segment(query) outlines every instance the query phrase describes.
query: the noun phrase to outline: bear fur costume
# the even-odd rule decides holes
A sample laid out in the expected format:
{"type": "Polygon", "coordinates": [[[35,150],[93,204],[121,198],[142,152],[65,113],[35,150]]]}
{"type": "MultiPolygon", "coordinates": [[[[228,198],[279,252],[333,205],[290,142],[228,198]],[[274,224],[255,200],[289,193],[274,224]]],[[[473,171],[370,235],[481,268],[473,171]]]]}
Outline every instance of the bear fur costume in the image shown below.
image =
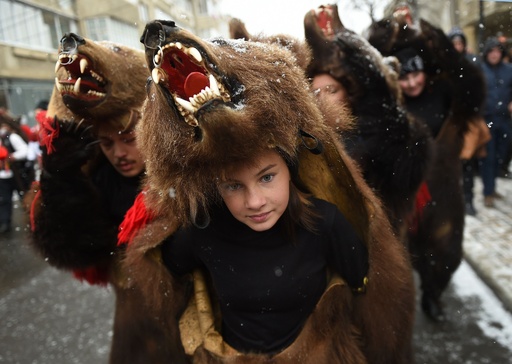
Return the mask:
{"type": "Polygon", "coordinates": [[[125,250],[117,246],[118,227],[106,213],[96,186],[91,180],[92,171],[104,163],[108,163],[91,132],[91,126],[100,123],[108,123],[118,128],[131,127],[139,118],[145,95],[145,84],[149,74],[143,51],[108,42],[98,42],[70,33],[62,38],[56,68],[56,83],[50,102],[46,121],[41,126],[43,160],[40,184],[34,186],[33,194],[24,201],[31,206],[31,243],[35,250],[53,266],[74,273],[76,277],[94,284],[110,284],[116,296],[110,363],[134,363],[138,364],[171,362],[171,348],[166,341],[166,330],[157,319],[145,312],[143,297],[129,285],[129,273],[122,271],[120,262],[125,250]]]}
{"type": "MultiPolygon", "coordinates": [[[[137,128],[139,146],[147,159],[147,176],[144,202],[152,217],[127,243],[125,268],[130,271],[134,289],[141,289],[148,301],[145,309],[164,322],[171,335],[166,338],[176,348],[182,346],[182,352],[173,357],[173,362],[224,363],[410,363],[414,305],[414,291],[412,271],[405,248],[396,238],[378,199],[364,181],[357,167],[347,155],[318,108],[299,63],[307,60],[308,50],[299,42],[278,37],[269,43],[216,39],[205,41],[178,27],[171,21],[148,22],[141,40],[146,46],[147,63],[152,73],[142,119],[137,128]],[[354,295],[344,281],[336,278],[332,281],[294,343],[276,355],[238,353],[224,342],[219,331],[215,300],[209,294],[208,279],[200,270],[183,279],[175,279],[162,264],[160,247],[163,240],[181,226],[193,223],[200,225],[217,195],[212,182],[226,162],[251,160],[253,155],[278,145],[286,156],[298,156],[300,177],[315,196],[335,203],[349,220],[368,247],[370,264],[366,293],[354,295]],[[301,60],[284,45],[303,48],[301,60]]],[[[344,117],[338,110],[329,117],[344,117]]]]}
{"type": "Polygon", "coordinates": [[[307,74],[310,78],[323,73],[328,74],[339,82],[346,90],[349,107],[355,118],[355,127],[347,133],[340,131],[340,136],[349,154],[359,165],[368,184],[382,200],[384,207],[397,234],[405,245],[408,221],[414,207],[416,193],[424,179],[431,159],[432,141],[428,130],[424,124],[406,114],[402,101],[400,87],[397,82],[397,74],[391,64],[396,64],[396,57],[385,58],[362,37],[345,28],[339,17],[337,5],[326,5],[310,11],[304,16],[305,38],[312,51],[312,59],[307,68],[307,74]]]}
{"type": "Polygon", "coordinates": [[[413,263],[421,278],[422,300],[422,308],[429,317],[437,321],[445,320],[441,300],[441,296],[462,259],[462,248],[465,210],[461,185],[461,166],[460,155],[463,143],[463,137],[471,121],[477,119],[485,97],[484,79],[476,66],[455,50],[451,42],[441,29],[435,27],[423,19],[414,20],[408,8],[398,8],[393,15],[372,24],[368,31],[368,41],[385,56],[392,55],[405,48],[414,48],[425,63],[425,72],[431,77],[437,77],[448,81],[452,88],[452,101],[449,114],[434,142],[432,165],[426,178],[431,200],[425,207],[417,225],[409,233],[409,246],[413,263]]]}

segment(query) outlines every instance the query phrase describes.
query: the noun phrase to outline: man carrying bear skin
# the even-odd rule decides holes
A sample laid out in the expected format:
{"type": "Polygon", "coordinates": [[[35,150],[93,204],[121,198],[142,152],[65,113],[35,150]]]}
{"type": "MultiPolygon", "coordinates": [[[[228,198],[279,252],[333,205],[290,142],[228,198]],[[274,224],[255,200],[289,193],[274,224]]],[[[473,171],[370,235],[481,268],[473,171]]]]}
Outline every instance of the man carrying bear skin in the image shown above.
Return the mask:
{"type": "Polygon", "coordinates": [[[54,267],[71,272],[79,279],[91,284],[110,285],[116,296],[110,363],[169,363],[174,356],[170,354],[173,347],[163,340],[167,329],[153,316],[145,314],[143,298],[130,284],[129,272],[121,269],[120,263],[124,254],[124,248],[116,246],[119,225],[141,189],[141,181],[145,174],[145,162],[138,148],[134,130],[141,117],[140,109],[145,97],[144,87],[148,74],[142,51],[106,42],[94,42],[71,33],[62,37],[57,70],[57,79],[47,115],[40,123],[42,151],[42,171],[39,184],[35,184],[25,203],[30,206],[31,242],[34,249],[54,267]],[[93,86],[96,91],[91,95],[90,91],[93,86]]]}
{"type": "Polygon", "coordinates": [[[90,284],[111,285],[116,293],[116,313],[110,363],[136,363],[153,362],[157,363],[164,349],[155,356],[153,346],[165,346],[150,335],[141,336],[147,327],[158,326],[149,320],[132,319],[130,312],[140,309],[141,303],[136,303],[137,296],[127,301],[126,296],[134,295],[126,287],[126,274],[119,271],[119,263],[124,250],[116,247],[116,238],[120,222],[140,191],[141,181],[145,169],[144,160],[136,145],[134,130],[136,120],[124,126],[115,122],[96,124],[92,127],[69,121],[62,121],[55,118],[42,125],[43,140],[42,171],[37,194],[32,204],[31,214],[32,224],[32,244],[50,264],[60,269],[72,271],[75,277],[90,284]]]}

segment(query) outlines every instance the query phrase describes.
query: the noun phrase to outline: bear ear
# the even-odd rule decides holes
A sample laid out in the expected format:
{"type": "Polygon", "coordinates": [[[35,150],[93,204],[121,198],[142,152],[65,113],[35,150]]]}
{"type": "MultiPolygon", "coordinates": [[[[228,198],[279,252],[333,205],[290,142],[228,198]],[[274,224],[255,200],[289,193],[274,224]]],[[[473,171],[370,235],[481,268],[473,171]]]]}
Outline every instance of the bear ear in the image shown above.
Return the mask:
{"type": "Polygon", "coordinates": [[[330,140],[323,140],[323,149],[321,153],[314,153],[305,148],[301,148],[298,153],[299,163],[299,176],[301,180],[312,194],[316,197],[330,202],[336,205],[338,208],[356,229],[363,241],[367,242],[369,227],[369,217],[374,214],[364,195],[364,192],[360,188],[365,185],[358,173],[356,169],[351,163],[349,159],[345,157],[338,142],[332,136],[330,140]],[[362,180],[355,180],[358,178],[362,180]]]}
{"type": "Polygon", "coordinates": [[[250,34],[247,30],[244,22],[237,18],[232,18],[229,22],[229,28],[230,38],[233,39],[243,39],[248,40],[252,39],[250,34]]]}

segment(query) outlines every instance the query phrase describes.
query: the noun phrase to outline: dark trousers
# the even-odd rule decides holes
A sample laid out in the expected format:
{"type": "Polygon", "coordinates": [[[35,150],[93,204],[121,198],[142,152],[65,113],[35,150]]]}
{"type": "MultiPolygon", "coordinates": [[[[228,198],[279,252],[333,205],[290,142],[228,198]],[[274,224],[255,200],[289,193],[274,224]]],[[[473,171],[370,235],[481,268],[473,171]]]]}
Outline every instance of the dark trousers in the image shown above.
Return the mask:
{"type": "Polygon", "coordinates": [[[465,204],[470,204],[472,207],[473,199],[474,175],[475,171],[475,164],[473,159],[469,160],[464,159],[460,162],[462,162],[462,175],[463,179],[462,181],[464,198],[465,204]]]}
{"type": "Polygon", "coordinates": [[[509,148],[512,131],[512,127],[509,120],[503,120],[501,121],[493,122],[491,125],[490,130],[492,138],[488,143],[486,147],[487,151],[487,156],[481,159],[480,167],[480,171],[484,188],[483,191],[484,196],[492,195],[495,191],[495,181],[506,159],[509,148]]]}
{"type": "Polygon", "coordinates": [[[0,225],[10,225],[13,207],[12,198],[13,198],[14,184],[13,178],[3,179],[0,178],[0,225]]]}

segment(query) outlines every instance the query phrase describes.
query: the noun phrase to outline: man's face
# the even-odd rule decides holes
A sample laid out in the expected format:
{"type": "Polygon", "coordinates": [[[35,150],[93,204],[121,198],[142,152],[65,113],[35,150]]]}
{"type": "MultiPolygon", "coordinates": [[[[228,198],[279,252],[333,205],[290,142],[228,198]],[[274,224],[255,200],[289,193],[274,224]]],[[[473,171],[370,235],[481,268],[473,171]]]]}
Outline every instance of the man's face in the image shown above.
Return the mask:
{"type": "Polygon", "coordinates": [[[120,131],[109,125],[102,125],[98,131],[98,137],[100,141],[100,145],[103,152],[109,161],[119,173],[125,177],[134,177],[140,174],[145,168],[144,162],[141,154],[137,148],[134,130],[120,131]]]}
{"type": "Polygon", "coordinates": [[[331,76],[327,74],[319,74],[313,77],[311,88],[318,97],[334,103],[343,103],[347,101],[347,94],[345,88],[335,79],[331,76]]]}
{"type": "Polygon", "coordinates": [[[465,48],[465,46],[463,42],[460,38],[457,37],[452,40],[452,43],[457,52],[462,53],[464,52],[465,48]]]}
{"type": "Polygon", "coordinates": [[[486,57],[489,64],[494,65],[498,64],[501,60],[502,56],[502,52],[500,48],[498,47],[493,47],[489,52],[486,57]]]}

